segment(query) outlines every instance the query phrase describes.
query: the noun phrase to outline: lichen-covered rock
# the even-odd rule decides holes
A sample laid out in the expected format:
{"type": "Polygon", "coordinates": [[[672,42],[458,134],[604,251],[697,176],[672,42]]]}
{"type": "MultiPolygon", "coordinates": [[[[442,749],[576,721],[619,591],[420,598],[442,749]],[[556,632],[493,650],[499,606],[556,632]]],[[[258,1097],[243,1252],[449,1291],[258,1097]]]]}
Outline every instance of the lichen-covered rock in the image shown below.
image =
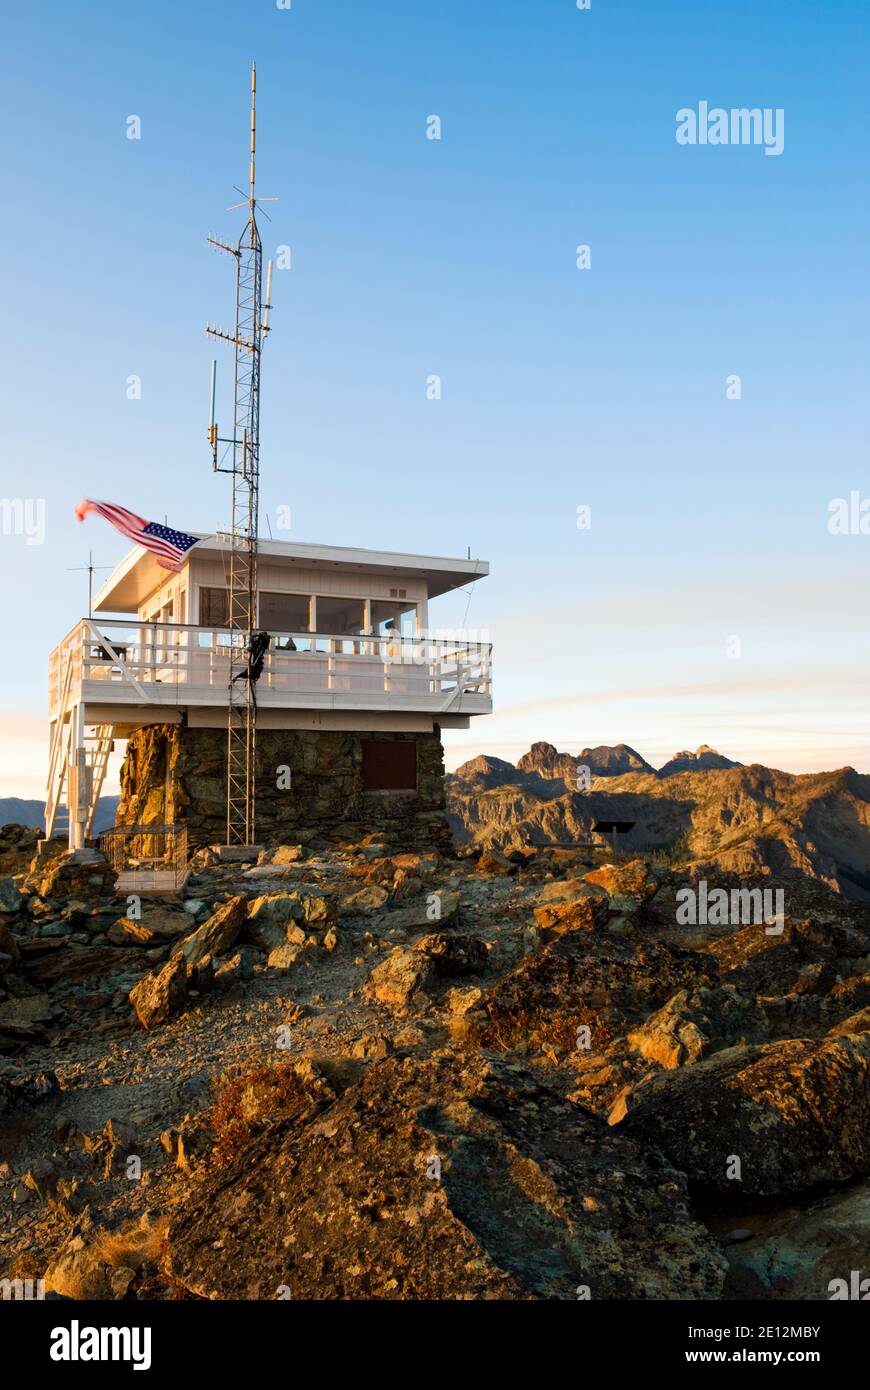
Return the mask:
{"type": "Polygon", "coordinates": [[[257,897],[248,905],[245,935],[263,950],[271,951],[286,943],[301,943],[305,938],[307,927],[316,934],[325,932],[336,922],[336,902],[333,894],[313,886],[307,886],[296,890],[272,892],[257,897]]]}
{"type": "Polygon", "coordinates": [[[138,919],[119,918],[116,922],[112,923],[107,933],[108,940],[118,946],[140,946],[146,948],[152,948],[160,944],[160,939],[151,929],[138,919]]]}
{"type": "Polygon", "coordinates": [[[291,969],[302,950],[302,943],[291,943],[285,941],[272,949],[267,958],[267,965],[269,969],[283,973],[291,969]]]}
{"type": "Polygon", "coordinates": [[[305,858],[306,852],[301,844],[293,845],[279,845],[269,856],[268,862],[278,866],[294,864],[305,858]]]}
{"type": "Polygon", "coordinates": [[[0,922],[0,976],[17,964],[20,958],[20,950],[15,937],[10,930],[4,923],[0,922]]]}
{"type": "Polygon", "coordinates": [[[608,864],[594,870],[585,876],[587,882],[600,887],[607,893],[611,908],[619,912],[631,911],[641,906],[657,892],[659,885],[649,866],[644,860],[636,859],[624,864],[608,864]]]}
{"type": "Polygon", "coordinates": [[[215,971],[214,979],[215,987],[220,990],[227,990],[243,980],[249,979],[253,973],[253,967],[258,954],[252,946],[241,946],[233,955],[222,960],[215,971]]]}
{"type": "Polygon", "coordinates": [[[688,1215],[683,1177],[663,1161],[652,1159],[589,1112],[569,1104],[518,1066],[442,1054],[431,1059],[374,1061],[333,1100],[327,1095],[253,1140],[226,1169],[204,1179],[169,1225],[167,1269],[172,1280],[199,1297],[214,1299],[273,1299],[282,1287],[295,1299],[551,1299],[717,1298],[724,1280],[726,1263],[714,1239],[688,1215]]]}
{"type": "Polygon", "coordinates": [[[102,1301],[111,1300],[114,1296],[109,1278],[112,1268],[99,1254],[93,1245],[87,1246],[81,1235],[73,1235],[47,1267],[44,1275],[46,1291],[55,1293],[69,1299],[102,1301]]]}
{"type": "Polygon", "coordinates": [[[174,940],[190,931],[192,913],[186,910],[176,911],[166,908],[149,908],[138,918],[121,917],[111,925],[107,933],[109,940],[120,945],[154,945],[174,940]]]}
{"type": "Polygon", "coordinates": [[[574,1051],[579,1027],[591,1029],[591,1047],[597,1052],[618,1035],[648,1015],[679,989],[712,984],[716,967],[711,957],[650,941],[631,946],[623,941],[576,934],[557,939],[524,959],[496,983],[483,1002],[486,1020],[477,1026],[477,1040],[485,1047],[548,1046],[574,1051]]]}
{"type": "Polygon", "coordinates": [[[416,949],[426,955],[433,963],[440,979],[444,979],[480,973],[486,967],[488,955],[484,942],[472,936],[447,933],[433,933],[416,942],[416,949]]]}
{"type": "MultiPolygon", "coordinates": [[[[838,955],[849,946],[849,938],[808,921],[794,921],[786,919],[781,932],[766,930],[763,923],[749,925],[710,944],[708,948],[718,961],[722,980],[740,987],[768,995],[785,994],[791,992],[822,992],[836,980],[838,955]]],[[[868,944],[866,940],[854,943],[855,955],[863,954],[868,944]]]]}
{"type": "Polygon", "coordinates": [[[540,905],[555,904],[567,904],[587,899],[599,900],[603,905],[608,905],[608,896],[604,888],[599,885],[587,882],[584,878],[571,877],[567,878],[563,877],[544,884],[536,894],[537,901],[540,905]]]}
{"type": "Polygon", "coordinates": [[[492,850],[483,853],[477,863],[477,869],[479,873],[484,874],[502,876],[514,875],[518,869],[518,864],[511,861],[496,850],[492,850]]]}
{"type": "Polygon", "coordinates": [[[696,1184],[732,1197],[780,1197],[806,1192],[820,1185],[864,1177],[870,1170],[870,1033],[829,1037],[821,1042],[810,1039],[793,1039],[747,1047],[732,1047],[692,1066],[660,1073],[636,1088],[627,1099],[627,1114],[618,1128],[659,1149],[696,1184]],[[734,1159],[739,1161],[739,1179],[727,1174],[738,1171],[734,1159]]]}
{"type": "Polygon", "coordinates": [[[610,913],[608,902],[605,897],[590,896],[578,898],[572,901],[543,904],[534,910],[534,917],[539,929],[554,936],[567,935],[576,932],[589,932],[596,931],[607,923],[610,913]]]}
{"type": "Polygon", "coordinates": [[[24,908],[25,898],[12,878],[5,876],[0,878],[0,913],[16,915],[24,908]]]}
{"type": "Polygon", "coordinates": [[[368,884],[343,897],[341,904],[341,912],[349,914],[365,914],[379,910],[384,907],[388,900],[390,895],[387,889],[377,884],[368,884]]]}
{"type": "MultiPolygon", "coordinates": [[[[126,950],[114,945],[99,945],[63,944],[57,941],[59,948],[44,956],[28,962],[27,973],[31,982],[51,987],[62,981],[66,984],[112,974],[119,971],[132,972],[141,970],[147,963],[147,957],[141,949],[126,950]]],[[[50,944],[39,942],[40,946],[50,944]]]]}
{"type": "Polygon", "coordinates": [[[129,1000],[142,1027],[147,1029],[164,1023],[183,1010],[187,1002],[188,991],[187,964],[183,955],[175,955],[158,974],[150,973],[131,990],[129,1000]]]}
{"type": "Polygon", "coordinates": [[[215,965],[213,956],[208,953],[187,964],[187,985],[189,990],[202,994],[211,992],[214,987],[215,977],[215,965]]]}
{"type": "Polygon", "coordinates": [[[385,929],[411,933],[428,928],[443,926],[454,921],[458,915],[461,903],[460,893],[450,891],[430,890],[420,902],[404,908],[390,910],[384,921],[385,929]]]}
{"type": "Polygon", "coordinates": [[[247,900],[242,896],[237,896],[224,903],[199,927],[185,939],[176,943],[172,950],[172,956],[181,955],[190,966],[194,965],[208,955],[217,956],[226,953],[235,943],[245,922],[247,913],[247,900]]]}
{"type": "Polygon", "coordinates": [[[631,1048],[645,1058],[667,1069],[696,1063],[705,1056],[741,1042],[755,1042],[766,1040],[769,1031],[766,1015],[753,996],[729,986],[719,988],[680,991],[636,1029],[630,1032],[627,1040],[631,1048]]]}
{"type": "Polygon", "coordinates": [[[396,949],[373,969],[365,986],[367,996],[403,1013],[412,1007],[424,1005],[429,993],[438,982],[438,974],[433,961],[426,954],[408,947],[396,949]]]}
{"type": "Polygon", "coordinates": [[[102,853],[89,849],[81,849],[62,854],[43,861],[36,859],[25,882],[25,892],[49,899],[57,899],[67,902],[72,899],[87,899],[113,894],[117,875],[102,853]]]}
{"type": "Polygon", "coordinates": [[[12,997],[0,1004],[0,1033],[24,1039],[40,1037],[43,1032],[43,1026],[51,1020],[51,1006],[49,996],[40,992],[17,997],[12,997]]]}
{"type": "Polygon", "coordinates": [[[870,1185],[864,1183],[844,1191],[838,1191],[787,1209],[754,1214],[748,1238],[729,1242],[726,1228],[737,1223],[720,1221],[725,1239],[725,1252],[730,1266],[724,1294],[728,1299],[824,1301],[870,1297],[870,1281],[857,1291],[854,1284],[870,1278],[866,1256],[870,1245],[870,1185]],[[852,1271],[859,1271],[857,1282],[852,1271]]]}
{"type": "Polygon", "coordinates": [[[23,872],[27,870],[36,851],[38,843],[43,834],[42,830],[34,827],[28,827],[15,823],[6,823],[0,827],[0,874],[5,875],[23,872]]]}

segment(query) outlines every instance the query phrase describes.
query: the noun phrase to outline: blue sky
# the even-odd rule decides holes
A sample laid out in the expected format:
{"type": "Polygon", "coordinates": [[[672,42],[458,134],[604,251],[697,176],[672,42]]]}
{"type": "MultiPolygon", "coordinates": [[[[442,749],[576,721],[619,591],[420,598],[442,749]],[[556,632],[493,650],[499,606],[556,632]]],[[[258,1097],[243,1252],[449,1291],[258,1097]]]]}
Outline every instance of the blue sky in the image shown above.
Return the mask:
{"type": "MultiPolygon", "coordinates": [[[[263,514],[292,506],[294,539],[487,557],[493,570],[472,596],[466,622],[493,635],[497,714],[447,738],[449,765],[481,749],[514,759],[536,738],[569,750],[624,739],[655,762],[707,740],[732,756],[800,771],[849,764],[870,771],[867,687],[867,536],[829,534],[829,500],[870,490],[867,431],[867,80],[870,10],[858,0],[699,1],[597,0],[584,12],[571,0],[415,1],[294,0],[288,11],[268,0],[49,4],[7,13],[0,93],[4,149],[3,496],[45,499],[45,544],[0,535],[0,566],[8,616],[24,621],[0,704],[0,794],[39,795],[43,780],[46,654],[85,610],[84,558],[114,565],[126,546],[103,522],[75,523],[79,496],[104,497],[186,529],[209,531],[227,523],[227,480],[212,477],[205,437],[210,349],[203,323],[231,319],[229,263],[206,249],[205,233],[238,234],[233,183],[245,184],[249,61],[258,59],[258,191],[279,197],[262,229],[267,253],[289,244],[294,268],[276,274],[262,404],[263,514]],[[784,109],[785,149],[677,145],[675,113],[699,103],[784,109]],[[591,270],[576,269],[575,247],[591,246],[591,270]],[[142,377],[142,400],[126,399],[128,375],[142,377]],[[442,400],[425,398],[430,374],[442,377],[442,400]],[[425,138],[430,114],[443,120],[441,141],[425,138]],[[726,377],[737,373],[743,399],[726,399],[726,377]],[[142,140],[126,139],[128,116],[141,117],[142,140]],[[592,507],[590,530],[575,523],[581,505],[592,507]]],[[[457,594],[432,615],[445,627],[463,621],[467,598],[457,594]]]]}

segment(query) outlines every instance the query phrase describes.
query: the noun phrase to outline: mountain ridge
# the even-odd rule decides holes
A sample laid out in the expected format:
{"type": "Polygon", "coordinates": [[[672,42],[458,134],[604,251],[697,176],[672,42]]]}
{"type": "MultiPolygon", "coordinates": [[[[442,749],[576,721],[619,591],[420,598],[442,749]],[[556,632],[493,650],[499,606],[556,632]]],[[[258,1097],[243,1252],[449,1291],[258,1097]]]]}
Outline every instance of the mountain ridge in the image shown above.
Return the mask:
{"type": "MultiPolygon", "coordinates": [[[[641,771],[592,773],[586,790],[580,789],[572,773],[587,755],[559,754],[552,745],[538,743],[515,766],[500,759],[470,759],[447,778],[448,815],[457,841],[505,850],[531,843],[564,843],[589,841],[599,820],[634,820],[634,828],[621,839],[626,850],[656,853],[670,862],[691,863],[699,871],[733,872],[745,876],[774,873],[816,878],[846,897],[870,902],[870,776],[850,767],[797,775],[757,764],[741,765],[704,744],[694,753],[678,753],[657,771],[632,749],[628,751],[644,765],[641,771]]],[[[612,759],[599,757],[597,766],[621,766],[627,745],[619,744],[612,759]]]]}

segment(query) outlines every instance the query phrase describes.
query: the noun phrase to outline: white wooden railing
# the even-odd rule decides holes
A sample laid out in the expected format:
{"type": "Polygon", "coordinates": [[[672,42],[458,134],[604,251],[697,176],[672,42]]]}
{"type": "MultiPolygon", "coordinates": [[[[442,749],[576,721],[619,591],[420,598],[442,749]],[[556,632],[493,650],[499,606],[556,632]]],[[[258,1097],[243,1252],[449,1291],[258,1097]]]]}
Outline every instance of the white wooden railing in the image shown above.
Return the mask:
{"type": "MultiPolygon", "coordinates": [[[[491,644],[413,637],[368,635],[360,636],[283,632],[273,633],[257,688],[258,700],[273,695],[266,703],[292,704],[294,697],[345,694],[357,704],[371,694],[382,705],[384,696],[423,697],[427,708],[456,709],[463,695],[491,696],[491,644]]],[[[117,692],[107,688],[127,686],[124,702],[165,703],[167,685],[188,687],[182,694],[191,701],[227,689],[231,635],[227,629],[157,622],[131,622],[119,619],[86,619],[79,622],[51,654],[49,665],[49,707],[51,719],[81,698],[83,688],[90,699],[112,699],[117,692]]],[[[180,690],[171,699],[178,704],[180,690]]]]}

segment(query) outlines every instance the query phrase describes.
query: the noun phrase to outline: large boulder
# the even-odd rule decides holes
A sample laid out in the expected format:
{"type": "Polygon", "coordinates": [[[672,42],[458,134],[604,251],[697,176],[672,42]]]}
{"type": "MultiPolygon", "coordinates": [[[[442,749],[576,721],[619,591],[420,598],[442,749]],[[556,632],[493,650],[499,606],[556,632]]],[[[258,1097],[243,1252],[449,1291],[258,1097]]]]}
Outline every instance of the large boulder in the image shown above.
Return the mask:
{"type": "Polygon", "coordinates": [[[0,912],[11,915],[18,914],[23,908],[26,900],[12,878],[8,876],[0,877],[0,912]]]}
{"type": "Polygon", "coordinates": [[[247,900],[242,896],[236,896],[220,906],[206,921],[185,939],[176,943],[172,950],[172,956],[181,955],[190,966],[195,965],[207,955],[217,956],[226,953],[235,943],[245,922],[247,913],[247,900]]]}
{"type": "Polygon", "coordinates": [[[682,990],[628,1035],[629,1047],[647,1060],[655,1061],[664,1069],[693,1064],[710,1054],[741,1042],[756,1042],[766,1040],[769,1030],[766,1015],[753,996],[729,986],[712,989],[682,990]]]}
{"type": "MultiPolygon", "coordinates": [[[[870,1185],[865,1183],[784,1209],[753,1214],[751,1232],[744,1228],[739,1240],[726,1241],[726,1254],[730,1267],[725,1292],[726,1298],[742,1300],[777,1299],[808,1301],[827,1301],[870,1297],[870,1281],[858,1292],[853,1285],[870,1279],[866,1253],[870,1247],[870,1185]]],[[[717,1224],[734,1228],[734,1220],[717,1224]]]]}
{"type": "Polygon", "coordinates": [[[612,910],[622,912],[635,911],[656,894],[659,884],[645,860],[636,859],[624,864],[606,864],[585,875],[585,881],[601,888],[606,892],[612,910]]]}
{"type": "Polygon", "coordinates": [[[716,1299],[727,1267],[715,1240],[688,1214],[683,1176],[655,1158],[515,1065],[443,1054],[434,1058],[374,1061],[332,1101],[326,1093],[248,1143],[226,1168],[204,1178],[171,1222],[168,1234],[168,1273],[173,1282],[197,1296],[212,1299],[311,1299],[475,1300],[486,1299],[716,1299]]]}
{"type": "Polygon", "coordinates": [[[658,1148],[698,1186],[732,1197],[772,1198],[799,1194],[824,1184],[848,1181],[870,1173],[870,1032],[835,1035],[818,1042],[805,1038],[727,1049],[687,1068],[665,1071],[642,1083],[626,1098],[627,1114],[618,1127],[644,1143],[658,1148]]]}
{"type": "MultiPolygon", "coordinates": [[[[780,932],[767,930],[762,923],[747,926],[710,944],[707,948],[718,961],[722,979],[741,988],[768,995],[823,991],[836,980],[838,955],[851,944],[827,926],[821,928],[810,921],[793,921],[787,918],[780,932]]],[[[869,944],[865,941],[854,945],[856,955],[869,944]]]]}
{"type": "Polygon", "coordinates": [[[284,943],[294,944],[303,942],[307,931],[324,934],[336,923],[336,901],[333,894],[319,888],[307,887],[302,889],[266,893],[251,901],[247,908],[246,936],[259,947],[270,952],[284,943]]]}
{"type": "Polygon", "coordinates": [[[78,849],[43,860],[35,859],[25,883],[25,891],[42,897],[67,902],[71,899],[85,899],[113,894],[117,874],[100,851],[89,849],[78,849]]]}
{"type": "Polygon", "coordinates": [[[428,955],[410,947],[396,949],[373,969],[364,988],[367,996],[398,1012],[406,1012],[412,1008],[424,1006],[428,1000],[429,993],[438,983],[438,973],[432,960],[428,955]]]}
{"type": "Polygon", "coordinates": [[[187,1002],[188,992],[187,964],[183,955],[175,955],[158,974],[150,973],[131,990],[129,1000],[142,1027],[147,1029],[164,1023],[183,1010],[187,1002]]]}

